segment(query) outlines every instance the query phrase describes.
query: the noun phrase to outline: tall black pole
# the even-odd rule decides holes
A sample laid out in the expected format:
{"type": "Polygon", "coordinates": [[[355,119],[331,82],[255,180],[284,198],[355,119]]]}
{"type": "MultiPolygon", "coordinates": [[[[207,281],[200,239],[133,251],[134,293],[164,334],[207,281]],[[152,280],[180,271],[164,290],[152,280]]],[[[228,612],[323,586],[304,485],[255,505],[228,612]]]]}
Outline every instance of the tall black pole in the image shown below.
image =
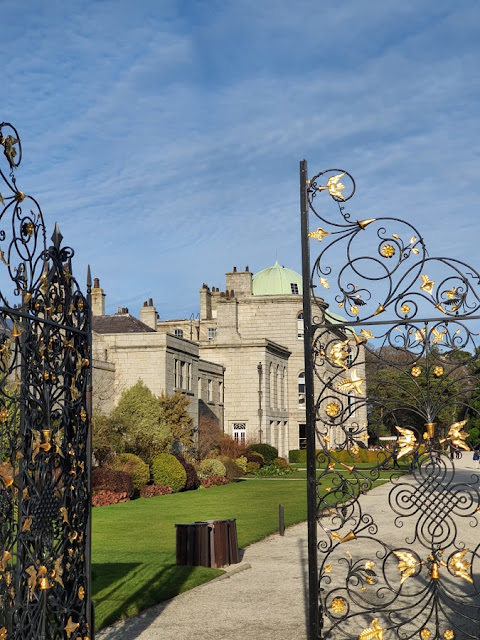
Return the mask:
{"type": "Polygon", "coordinates": [[[309,219],[307,172],[307,163],[304,159],[300,164],[301,235],[302,258],[303,294],[304,344],[305,368],[306,402],[307,477],[307,504],[308,526],[308,565],[309,587],[308,599],[309,625],[309,640],[317,640],[319,636],[318,578],[316,493],[315,415],[314,400],[314,385],[312,348],[313,340],[312,329],[310,257],[308,233],[309,219]]]}

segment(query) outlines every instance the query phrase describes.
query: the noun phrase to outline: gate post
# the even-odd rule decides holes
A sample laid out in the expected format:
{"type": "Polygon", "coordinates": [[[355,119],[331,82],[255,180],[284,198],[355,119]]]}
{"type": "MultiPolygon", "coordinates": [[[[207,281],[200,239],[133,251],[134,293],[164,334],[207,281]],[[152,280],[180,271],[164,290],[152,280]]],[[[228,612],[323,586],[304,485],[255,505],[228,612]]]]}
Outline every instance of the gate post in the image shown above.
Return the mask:
{"type": "Polygon", "coordinates": [[[309,211],[307,193],[307,160],[302,160],[300,166],[301,237],[302,257],[303,297],[304,341],[305,369],[306,407],[307,474],[307,506],[308,528],[308,584],[309,640],[316,640],[320,637],[319,620],[317,536],[316,489],[315,416],[313,386],[314,388],[312,345],[311,284],[310,275],[310,255],[308,237],[308,231],[309,211]]]}

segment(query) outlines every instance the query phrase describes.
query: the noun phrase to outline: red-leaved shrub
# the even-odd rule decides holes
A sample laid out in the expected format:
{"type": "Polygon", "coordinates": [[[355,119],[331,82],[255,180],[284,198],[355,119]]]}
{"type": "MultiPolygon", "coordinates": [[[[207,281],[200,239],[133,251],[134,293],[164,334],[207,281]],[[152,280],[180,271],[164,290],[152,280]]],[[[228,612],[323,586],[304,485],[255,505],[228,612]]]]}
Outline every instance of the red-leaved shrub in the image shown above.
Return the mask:
{"type": "Polygon", "coordinates": [[[194,490],[199,487],[200,483],[197,473],[193,465],[187,461],[183,455],[179,454],[175,454],[175,457],[180,461],[186,472],[187,476],[185,487],[183,491],[194,490]]]}
{"type": "Polygon", "coordinates": [[[115,492],[107,490],[100,490],[94,492],[92,496],[92,506],[95,507],[111,505],[129,501],[129,498],[126,492],[115,492]]]}
{"type": "Polygon", "coordinates": [[[145,498],[153,497],[163,495],[172,494],[172,489],[167,485],[163,485],[147,485],[143,486],[140,490],[140,497],[145,498]]]}
{"type": "Polygon", "coordinates": [[[133,496],[134,490],[132,479],[129,473],[110,469],[102,467],[98,467],[92,470],[92,492],[105,491],[116,493],[125,493],[129,499],[133,496]]]}
{"type": "Polygon", "coordinates": [[[225,485],[229,483],[226,477],[211,475],[204,478],[200,478],[201,485],[205,488],[210,488],[216,486],[225,485]]]}

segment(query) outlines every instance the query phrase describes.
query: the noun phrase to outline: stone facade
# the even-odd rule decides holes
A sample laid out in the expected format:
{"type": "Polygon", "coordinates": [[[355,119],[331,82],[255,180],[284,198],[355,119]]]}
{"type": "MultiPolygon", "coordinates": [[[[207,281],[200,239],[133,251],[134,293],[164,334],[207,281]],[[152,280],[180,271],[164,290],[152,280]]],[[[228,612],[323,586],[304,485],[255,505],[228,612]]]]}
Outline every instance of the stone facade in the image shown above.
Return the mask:
{"type": "MultiPolygon", "coordinates": [[[[254,276],[247,268],[243,271],[234,270],[226,274],[225,292],[204,284],[200,291],[200,312],[196,318],[160,321],[152,300],[144,303],[138,321],[123,308],[114,316],[94,317],[94,380],[98,386],[98,393],[94,390],[95,402],[113,406],[123,391],[136,383],[139,378],[157,395],[164,391],[169,394],[178,389],[190,397],[190,411],[197,426],[199,414],[215,415],[223,426],[224,432],[239,440],[267,442],[277,447],[280,455],[287,456],[290,449],[305,447],[305,421],[304,354],[301,276],[276,264],[254,276]],[[100,397],[102,389],[111,391],[111,399],[105,400],[100,397]]],[[[366,412],[363,408],[351,411],[349,421],[356,435],[366,428],[366,412]]],[[[324,338],[330,344],[346,341],[346,336],[333,325],[324,338]]],[[[338,404],[353,407],[358,398],[356,394],[338,393],[338,404]]],[[[340,428],[331,428],[330,447],[340,444],[344,435],[340,428]]],[[[104,295],[96,279],[94,292],[98,310],[104,310],[104,295]]],[[[324,357],[324,376],[338,375],[324,357]]],[[[358,366],[355,371],[358,377],[365,379],[364,366],[358,366]]],[[[320,392],[321,382],[319,378],[316,393],[320,392]]]]}

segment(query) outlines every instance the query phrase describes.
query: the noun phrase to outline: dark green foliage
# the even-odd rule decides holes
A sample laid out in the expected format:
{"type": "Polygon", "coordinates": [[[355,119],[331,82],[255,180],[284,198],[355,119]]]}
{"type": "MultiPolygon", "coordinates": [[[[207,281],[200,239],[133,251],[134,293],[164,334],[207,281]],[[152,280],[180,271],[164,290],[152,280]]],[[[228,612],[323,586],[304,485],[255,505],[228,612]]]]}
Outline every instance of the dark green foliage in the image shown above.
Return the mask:
{"type": "Polygon", "coordinates": [[[117,426],[116,422],[106,415],[98,411],[94,411],[92,421],[92,451],[97,464],[102,467],[112,461],[116,453],[120,453],[124,451],[125,447],[125,436],[120,425],[117,426]]]}
{"type": "Polygon", "coordinates": [[[187,474],[182,464],[174,455],[166,453],[160,453],[153,459],[151,467],[151,473],[154,484],[170,486],[173,492],[177,492],[182,491],[185,487],[187,479],[187,474]]]}
{"type": "Polygon", "coordinates": [[[278,449],[272,446],[265,443],[258,443],[250,446],[250,451],[254,452],[255,451],[259,452],[263,457],[266,465],[271,464],[274,459],[278,457],[278,449]]]}
{"type": "Polygon", "coordinates": [[[253,462],[259,464],[259,468],[263,466],[264,465],[264,461],[263,456],[260,455],[255,452],[248,452],[244,454],[248,462],[253,462]]]}
{"type": "Polygon", "coordinates": [[[118,494],[125,493],[129,498],[133,496],[134,490],[132,479],[130,475],[123,471],[119,471],[102,467],[98,467],[92,470],[92,492],[99,491],[109,491],[118,494]]]}
{"type": "Polygon", "coordinates": [[[290,450],[289,453],[289,462],[292,463],[299,463],[303,464],[306,463],[306,450],[304,449],[299,449],[295,450],[290,450]]]}
{"type": "Polygon", "coordinates": [[[196,471],[194,467],[191,463],[187,462],[184,456],[180,454],[176,454],[175,456],[183,466],[186,472],[186,484],[184,489],[185,491],[197,489],[200,485],[200,482],[196,471]]]}
{"type": "Polygon", "coordinates": [[[226,471],[226,477],[229,481],[233,481],[238,479],[245,474],[244,470],[232,460],[227,458],[224,462],[225,467],[226,471]]]}
{"type": "Polygon", "coordinates": [[[128,472],[132,478],[133,485],[135,489],[139,489],[144,485],[148,483],[150,479],[150,470],[148,465],[140,458],[134,454],[128,453],[124,453],[116,456],[115,457],[110,465],[112,469],[128,472]]]}

